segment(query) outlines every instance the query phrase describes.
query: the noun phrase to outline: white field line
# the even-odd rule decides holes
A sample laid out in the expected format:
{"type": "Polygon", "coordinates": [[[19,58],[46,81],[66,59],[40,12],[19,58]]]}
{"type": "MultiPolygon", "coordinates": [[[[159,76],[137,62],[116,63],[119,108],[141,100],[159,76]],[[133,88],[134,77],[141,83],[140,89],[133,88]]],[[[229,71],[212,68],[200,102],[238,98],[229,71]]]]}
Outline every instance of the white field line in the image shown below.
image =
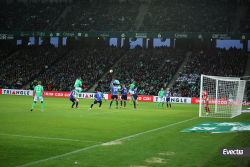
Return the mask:
{"type": "Polygon", "coordinates": [[[70,139],[56,138],[43,137],[31,136],[18,135],[8,134],[0,134],[0,135],[7,136],[14,136],[18,137],[33,138],[47,139],[52,140],[59,140],[70,141],[83,142],[87,142],[100,143],[104,143],[102,142],[92,141],[78,140],[70,139]]]}
{"type": "Polygon", "coordinates": [[[119,139],[104,143],[100,144],[98,144],[88,147],[81,149],[76,150],[68,153],[63,154],[48,158],[37,161],[32,162],[22,165],[16,167],[23,167],[35,164],[46,161],[54,159],[68,155],[82,151],[93,148],[98,146],[102,146],[100,145],[105,144],[115,142],[126,139],[141,135],[147,133],[151,132],[165,128],[175,125],[186,122],[192,120],[199,118],[200,117],[196,117],[194,118],[193,118],[182,121],[168,125],[154,129],[143,132],[136,134],[125,137],[119,139]]]}

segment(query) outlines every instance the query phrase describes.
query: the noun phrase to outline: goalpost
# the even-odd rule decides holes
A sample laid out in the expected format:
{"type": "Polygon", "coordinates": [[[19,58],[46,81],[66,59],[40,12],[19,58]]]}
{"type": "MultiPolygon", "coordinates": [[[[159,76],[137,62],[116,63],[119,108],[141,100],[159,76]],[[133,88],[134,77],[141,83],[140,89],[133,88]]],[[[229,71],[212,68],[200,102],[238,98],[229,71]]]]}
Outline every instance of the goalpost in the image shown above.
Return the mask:
{"type": "Polygon", "coordinates": [[[200,88],[200,96],[199,113],[199,117],[204,117],[225,118],[232,118],[237,116],[241,114],[242,104],[244,94],[245,86],[245,80],[240,80],[240,78],[232,77],[223,77],[215,76],[201,75],[200,88]],[[205,99],[204,100],[202,94],[206,91],[208,95],[209,100],[207,103],[205,99]],[[206,109],[208,109],[209,113],[207,115],[206,109]],[[206,104],[207,106],[208,108],[206,108],[206,104]]]}

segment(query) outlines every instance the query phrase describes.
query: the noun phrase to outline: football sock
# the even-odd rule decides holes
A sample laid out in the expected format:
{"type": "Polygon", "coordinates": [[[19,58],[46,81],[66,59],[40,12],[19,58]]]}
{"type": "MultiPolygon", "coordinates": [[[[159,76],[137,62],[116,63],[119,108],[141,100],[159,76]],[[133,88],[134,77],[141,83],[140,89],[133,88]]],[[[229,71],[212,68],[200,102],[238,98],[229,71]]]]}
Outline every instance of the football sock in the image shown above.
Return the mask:
{"type": "Polygon", "coordinates": [[[124,101],[124,107],[126,107],[126,101],[124,101]]]}
{"type": "Polygon", "coordinates": [[[122,105],[122,100],[121,102],[121,107],[122,105]]]}
{"type": "Polygon", "coordinates": [[[206,113],[207,111],[207,107],[205,107],[206,113]]]}
{"type": "Polygon", "coordinates": [[[136,102],[134,100],[134,108],[136,108],[136,102]]]}
{"type": "Polygon", "coordinates": [[[101,107],[102,103],[100,103],[99,105],[99,109],[101,107]]]}
{"type": "Polygon", "coordinates": [[[164,104],[165,103],[162,103],[162,108],[164,104]]]}
{"type": "Polygon", "coordinates": [[[76,102],[76,107],[78,107],[78,102],[76,102]]]}
{"type": "Polygon", "coordinates": [[[110,108],[112,104],[112,100],[110,103],[110,108]]]}
{"type": "Polygon", "coordinates": [[[133,95],[131,99],[130,100],[130,104],[134,98],[133,95]]]}
{"type": "Polygon", "coordinates": [[[93,104],[91,104],[90,108],[94,107],[93,106],[93,104]]]}
{"type": "Polygon", "coordinates": [[[36,103],[35,102],[32,104],[32,107],[33,109],[36,103]]]}
{"type": "Polygon", "coordinates": [[[75,102],[73,102],[72,107],[75,105],[75,102]]]}
{"type": "Polygon", "coordinates": [[[116,106],[118,106],[118,101],[116,101],[116,106]]]}
{"type": "Polygon", "coordinates": [[[41,109],[42,111],[44,107],[44,103],[41,103],[41,109]]]}
{"type": "Polygon", "coordinates": [[[167,102],[167,106],[168,108],[168,104],[167,102]]]}
{"type": "Polygon", "coordinates": [[[170,106],[171,109],[171,104],[169,104],[170,106]]]}
{"type": "Polygon", "coordinates": [[[138,106],[138,101],[136,99],[136,103],[138,106]]]}
{"type": "Polygon", "coordinates": [[[158,108],[160,104],[160,101],[157,106],[158,108]]]}

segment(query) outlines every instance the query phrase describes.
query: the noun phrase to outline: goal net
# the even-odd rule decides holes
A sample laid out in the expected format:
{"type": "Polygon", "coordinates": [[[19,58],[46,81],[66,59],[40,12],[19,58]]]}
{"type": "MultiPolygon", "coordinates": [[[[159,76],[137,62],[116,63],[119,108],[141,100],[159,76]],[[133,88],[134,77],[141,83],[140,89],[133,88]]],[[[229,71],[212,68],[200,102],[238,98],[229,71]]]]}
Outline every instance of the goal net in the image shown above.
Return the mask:
{"type": "Polygon", "coordinates": [[[202,117],[227,118],[232,118],[237,116],[241,114],[242,104],[244,93],[245,86],[245,82],[244,80],[240,80],[240,78],[230,77],[223,77],[215,76],[201,75],[200,90],[200,95],[199,116],[202,117]]]}

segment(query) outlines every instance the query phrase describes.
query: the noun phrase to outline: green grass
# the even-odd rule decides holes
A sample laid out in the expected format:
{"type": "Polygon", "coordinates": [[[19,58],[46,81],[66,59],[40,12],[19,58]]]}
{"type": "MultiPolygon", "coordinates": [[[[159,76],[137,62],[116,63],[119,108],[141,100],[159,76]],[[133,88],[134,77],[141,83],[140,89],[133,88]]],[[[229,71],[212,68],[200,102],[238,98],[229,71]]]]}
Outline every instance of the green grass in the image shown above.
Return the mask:
{"type": "Polygon", "coordinates": [[[99,111],[97,103],[90,112],[88,109],[93,100],[87,99],[80,99],[79,109],[70,109],[71,103],[68,98],[60,98],[44,97],[44,112],[40,112],[41,106],[39,101],[32,112],[30,111],[33,101],[32,97],[24,96],[0,95],[0,166],[4,167],[21,166],[25,164],[32,167],[69,167],[73,166],[86,167],[127,167],[134,166],[161,167],[206,166],[225,166],[229,167],[240,166],[248,166],[250,158],[236,158],[220,157],[219,151],[220,147],[244,147],[249,146],[250,133],[226,133],[222,134],[200,133],[184,133],[180,131],[203,122],[218,122],[231,121],[248,122],[250,119],[250,114],[245,113],[233,119],[205,118],[198,118],[198,105],[184,104],[172,104],[172,109],[161,108],[157,108],[157,103],[144,102],[140,102],[136,110],[132,110],[132,105],[128,104],[126,109],[115,109],[114,105],[109,109],[109,101],[104,103],[99,111]],[[113,141],[119,139],[114,145],[102,145],[102,143],[113,141]],[[165,126],[167,127],[145,133],[144,132],[165,126]],[[143,133],[133,137],[132,135],[143,133]]]}

